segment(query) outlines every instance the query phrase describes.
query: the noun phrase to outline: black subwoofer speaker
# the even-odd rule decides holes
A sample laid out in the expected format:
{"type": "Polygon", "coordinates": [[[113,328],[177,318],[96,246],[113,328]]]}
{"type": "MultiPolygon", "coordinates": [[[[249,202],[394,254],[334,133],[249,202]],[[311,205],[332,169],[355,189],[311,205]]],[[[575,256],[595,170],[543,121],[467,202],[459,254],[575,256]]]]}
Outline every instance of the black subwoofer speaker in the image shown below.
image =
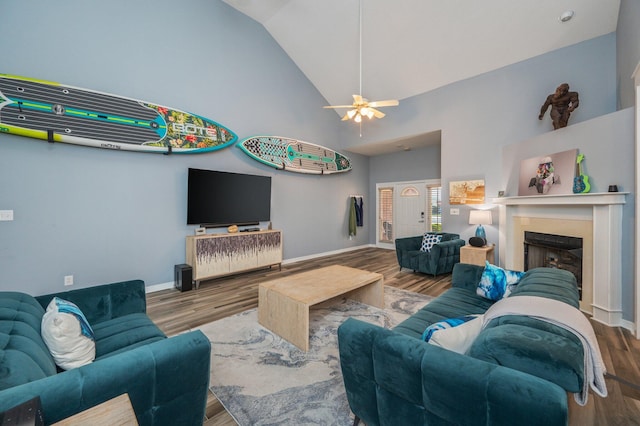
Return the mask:
{"type": "Polygon", "coordinates": [[[482,247],[486,245],[486,241],[484,238],[478,237],[472,237],[469,239],[469,243],[471,246],[478,247],[482,247]]]}
{"type": "Polygon", "coordinates": [[[175,287],[181,291],[187,291],[191,290],[193,285],[192,281],[193,277],[192,272],[192,267],[186,264],[180,264],[174,266],[175,287]]]}

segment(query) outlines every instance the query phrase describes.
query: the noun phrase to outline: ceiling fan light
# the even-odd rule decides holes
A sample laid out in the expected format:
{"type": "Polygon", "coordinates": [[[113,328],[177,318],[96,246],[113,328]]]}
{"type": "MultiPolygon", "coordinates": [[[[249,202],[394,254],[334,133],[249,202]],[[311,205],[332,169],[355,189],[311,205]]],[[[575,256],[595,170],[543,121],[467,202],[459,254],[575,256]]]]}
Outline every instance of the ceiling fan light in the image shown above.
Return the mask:
{"type": "Polygon", "coordinates": [[[347,113],[347,116],[350,118],[348,119],[353,119],[356,114],[357,111],[354,108],[353,110],[349,110],[347,113]]]}
{"type": "Polygon", "coordinates": [[[354,120],[356,123],[360,123],[362,119],[362,117],[360,113],[357,113],[355,116],[354,120]]]}
{"type": "Polygon", "coordinates": [[[373,118],[374,114],[373,110],[367,108],[365,113],[364,111],[363,111],[368,118],[371,119],[373,118]]]}

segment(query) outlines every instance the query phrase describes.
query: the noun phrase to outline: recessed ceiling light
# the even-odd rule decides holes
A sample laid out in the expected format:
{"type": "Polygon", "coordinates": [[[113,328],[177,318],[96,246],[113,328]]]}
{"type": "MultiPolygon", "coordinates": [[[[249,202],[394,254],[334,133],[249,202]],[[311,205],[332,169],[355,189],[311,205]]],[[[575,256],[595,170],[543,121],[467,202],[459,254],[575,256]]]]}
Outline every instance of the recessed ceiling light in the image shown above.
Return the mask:
{"type": "Polygon", "coordinates": [[[566,10],[561,14],[559,18],[560,22],[567,22],[572,19],[575,13],[573,10],[566,10]]]}

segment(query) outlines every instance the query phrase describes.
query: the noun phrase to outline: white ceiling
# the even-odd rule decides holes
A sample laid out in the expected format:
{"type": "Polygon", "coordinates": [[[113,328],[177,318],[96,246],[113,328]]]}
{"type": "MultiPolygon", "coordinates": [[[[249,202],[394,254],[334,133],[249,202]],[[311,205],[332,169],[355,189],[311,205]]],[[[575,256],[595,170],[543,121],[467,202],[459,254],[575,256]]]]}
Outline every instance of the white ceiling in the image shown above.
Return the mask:
{"type": "MultiPolygon", "coordinates": [[[[620,0],[362,0],[362,95],[370,100],[404,99],[570,45],[616,31],[620,0]],[[566,10],[575,10],[575,15],[569,22],[561,23],[558,16],[566,10]]],[[[330,104],[352,104],[352,94],[359,94],[359,59],[358,0],[222,0],[262,24],[330,104]]],[[[392,113],[391,108],[386,108],[385,112],[392,113]]]]}

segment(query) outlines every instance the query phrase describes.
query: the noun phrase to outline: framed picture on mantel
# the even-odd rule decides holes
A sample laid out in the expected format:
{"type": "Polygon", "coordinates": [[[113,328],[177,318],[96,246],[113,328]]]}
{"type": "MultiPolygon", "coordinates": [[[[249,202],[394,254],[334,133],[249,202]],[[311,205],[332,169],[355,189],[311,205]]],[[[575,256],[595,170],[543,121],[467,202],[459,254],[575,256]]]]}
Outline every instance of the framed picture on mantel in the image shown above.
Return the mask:
{"type": "Polygon", "coordinates": [[[577,148],[565,151],[531,158],[521,161],[520,170],[518,192],[518,196],[549,195],[561,195],[573,193],[573,179],[576,173],[577,148]]]}

